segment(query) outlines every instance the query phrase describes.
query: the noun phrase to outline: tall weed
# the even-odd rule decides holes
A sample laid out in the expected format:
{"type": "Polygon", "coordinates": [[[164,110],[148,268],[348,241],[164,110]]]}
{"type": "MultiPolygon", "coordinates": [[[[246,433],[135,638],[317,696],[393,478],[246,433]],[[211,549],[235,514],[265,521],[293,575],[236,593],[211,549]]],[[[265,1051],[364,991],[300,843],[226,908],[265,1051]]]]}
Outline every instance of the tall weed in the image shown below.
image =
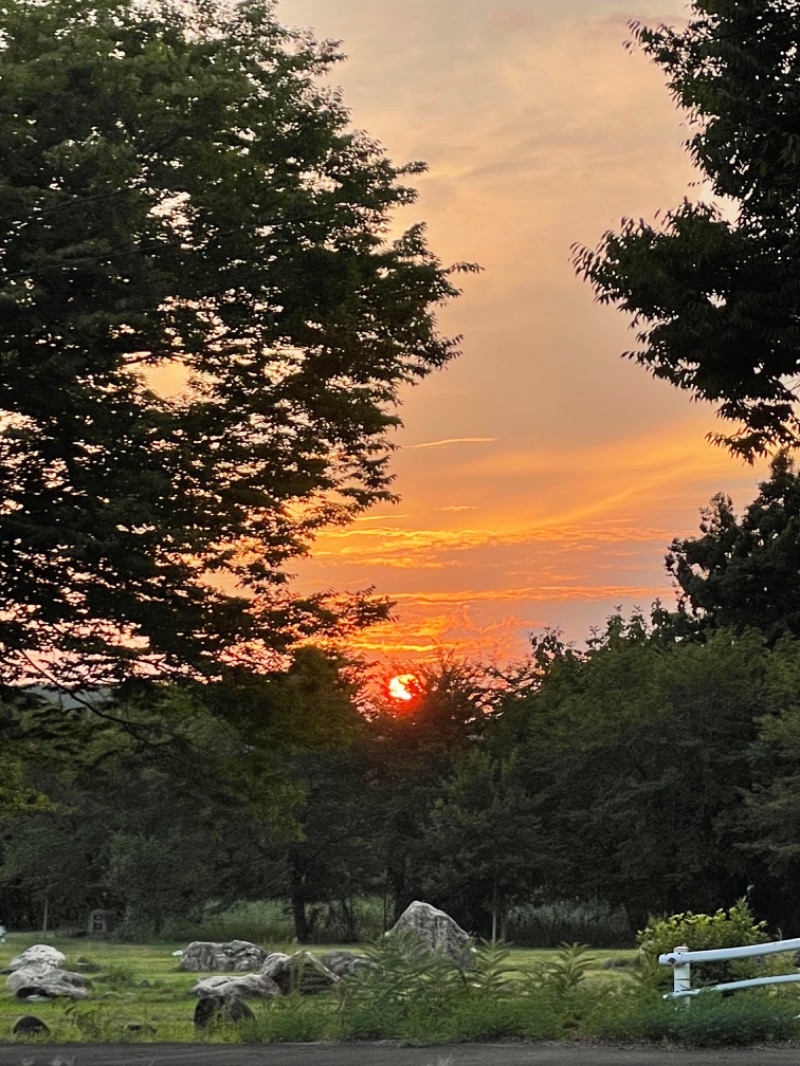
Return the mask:
{"type": "Polygon", "coordinates": [[[233,940],[244,940],[254,943],[268,945],[291,943],[293,938],[292,924],[285,904],[275,900],[260,901],[242,901],[225,908],[209,905],[197,921],[168,920],[165,924],[163,938],[167,941],[187,942],[198,941],[227,942],[233,940]]]}
{"type": "Polygon", "coordinates": [[[566,1033],[577,1032],[587,1008],[587,977],[592,965],[588,945],[577,943],[562,945],[555,957],[533,969],[527,979],[527,988],[531,998],[543,1000],[558,1017],[561,1030],[566,1033]]]}
{"type": "MultiPolygon", "coordinates": [[[[294,941],[293,923],[287,904],[279,900],[241,901],[229,906],[209,905],[198,919],[187,921],[172,919],[165,923],[163,937],[166,941],[184,941],[201,940],[223,942],[238,939],[266,945],[288,945],[294,941]]],[[[377,896],[344,902],[336,901],[308,905],[307,918],[310,933],[309,942],[313,944],[338,944],[371,942],[383,933],[383,904],[377,896]]],[[[126,939],[137,939],[131,933],[126,939]]]]}
{"type": "Polygon", "coordinates": [[[631,946],[635,940],[626,911],[620,908],[613,908],[603,901],[577,901],[563,900],[544,903],[518,905],[510,909],[505,932],[507,939],[520,947],[555,948],[564,943],[587,942],[596,947],[614,947],[631,946]]]}
{"type": "Polygon", "coordinates": [[[345,1037],[376,1039],[383,1037],[407,1038],[421,1029],[433,1032],[436,1028],[435,1021],[454,1009],[457,1000],[465,994],[465,977],[456,965],[447,959],[426,949],[413,934],[395,934],[382,938],[367,954],[372,966],[363,968],[353,977],[341,981],[338,987],[341,1035],[345,1037]]]}

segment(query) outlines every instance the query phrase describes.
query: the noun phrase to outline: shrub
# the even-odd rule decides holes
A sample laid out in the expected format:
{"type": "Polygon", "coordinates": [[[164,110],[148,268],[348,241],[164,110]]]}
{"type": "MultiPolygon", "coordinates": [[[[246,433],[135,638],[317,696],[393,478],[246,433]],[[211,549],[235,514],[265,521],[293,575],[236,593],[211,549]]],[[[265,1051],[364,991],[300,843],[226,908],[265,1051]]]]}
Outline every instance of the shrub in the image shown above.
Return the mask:
{"type": "MultiPolygon", "coordinates": [[[[266,945],[291,944],[294,939],[293,923],[286,903],[279,899],[258,901],[240,901],[231,905],[209,904],[199,917],[185,920],[175,918],[165,921],[162,939],[171,942],[202,940],[223,942],[238,939],[266,945]]],[[[309,942],[313,944],[334,944],[370,942],[383,934],[383,902],[377,896],[355,899],[346,905],[339,903],[320,903],[309,905],[307,915],[310,933],[309,942]]],[[[131,933],[126,939],[138,939],[131,933]]]]}
{"type": "Polygon", "coordinates": [[[485,945],[476,952],[473,967],[464,972],[448,960],[422,949],[411,933],[383,939],[369,954],[376,965],[342,981],[339,987],[339,1036],[346,1039],[396,1039],[418,1043],[455,1042],[516,1038],[533,1039],[557,1038],[565,1029],[555,997],[534,994],[520,982],[519,973],[507,967],[508,950],[498,945],[485,945]]]}
{"type": "Polygon", "coordinates": [[[552,959],[533,969],[526,982],[528,992],[534,1000],[548,1004],[558,1016],[561,1031],[565,1033],[577,1032],[580,1027],[590,996],[586,981],[591,965],[588,945],[575,943],[561,945],[559,951],[552,959]]]}
{"type": "Polygon", "coordinates": [[[797,1039],[799,1029],[796,1003],[774,997],[764,992],[745,992],[726,999],[712,992],[692,999],[689,1006],[686,1002],[665,1001],[659,995],[618,997],[616,1007],[611,999],[605,1004],[605,1008],[586,1020],[583,1032],[589,1037],[607,1040],[641,1040],[695,1047],[745,1046],[774,1041],[779,1042],[797,1039]]]}
{"type": "Polygon", "coordinates": [[[137,972],[133,966],[122,960],[111,963],[98,972],[97,977],[93,979],[99,984],[104,984],[114,986],[131,987],[135,986],[138,980],[137,972]]]}
{"type": "MultiPolygon", "coordinates": [[[[769,941],[764,922],[756,921],[745,899],[739,899],[729,910],[719,909],[713,914],[697,914],[690,912],[652,919],[637,936],[643,963],[643,972],[654,986],[665,987],[671,983],[671,970],[658,964],[658,955],[672,951],[676,946],[685,945],[692,951],[726,948],[763,943],[769,941]]],[[[785,969],[786,959],[779,955],[738,960],[693,964],[692,984],[698,986],[780,972],[785,969]]]]}
{"type": "Polygon", "coordinates": [[[692,1002],[688,1011],[683,1004],[677,1004],[667,1035],[678,1042],[692,1047],[741,1046],[794,1039],[798,1036],[797,1004],[761,992],[754,991],[739,994],[728,999],[722,999],[712,992],[692,1002]]]}

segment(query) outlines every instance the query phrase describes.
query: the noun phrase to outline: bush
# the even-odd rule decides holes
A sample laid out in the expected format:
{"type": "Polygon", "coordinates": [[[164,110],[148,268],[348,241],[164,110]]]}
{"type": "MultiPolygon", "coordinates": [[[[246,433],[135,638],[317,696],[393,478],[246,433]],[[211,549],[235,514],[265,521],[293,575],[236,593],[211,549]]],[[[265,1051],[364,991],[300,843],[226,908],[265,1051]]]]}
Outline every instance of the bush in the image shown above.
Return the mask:
{"type": "Polygon", "coordinates": [[[343,943],[362,943],[375,941],[384,931],[384,917],[382,900],[377,897],[367,897],[352,900],[348,903],[338,902],[321,903],[310,906],[308,916],[311,943],[320,944],[343,943]]]}
{"type": "Polygon", "coordinates": [[[375,965],[342,982],[339,987],[339,1037],[346,1039],[390,1039],[427,1043],[497,1040],[514,1038],[533,1039],[557,1038],[565,1029],[556,997],[535,994],[507,964],[509,952],[500,945],[484,945],[475,953],[474,966],[464,972],[447,959],[422,949],[412,934],[401,934],[383,939],[369,954],[375,965]]]}
{"type": "Polygon", "coordinates": [[[440,1022],[439,1029],[446,1043],[498,1041],[513,1039],[537,1040],[556,1039],[562,1034],[563,1029],[557,1012],[550,1003],[542,999],[523,998],[498,1000],[491,998],[482,999],[465,997],[454,1009],[452,1013],[440,1022]]]}
{"type": "Polygon", "coordinates": [[[692,999],[690,1005],[683,1001],[666,1001],[656,995],[621,996],[609,998],[595,1015],[587,1019],[583,1028],[584,1035],[601,1040],[644,1040],[659,1043],[672,1043],[690,1047],[746,1046],[774,1041],[781,1042],[797,1039],[799,1030],[796,1004],[761,991],[749,991],[726,999],[713,992],[692,999]]]}
{"type": "Polygon", "coordinates": [[[777,999],[767,993],[751,991],[723,1000],[712,992],[693,1002],[688,1010],[683,1003],[677,1005],[666,1036],[692,1047],[742,1046],[795,1039],[798,1034],[797,1003],[777,999]]]}
{"type": "MultiPolygon", "coordinates": [[[[713,914],[697,914],[690,912],[652,919],[637,936],[645,972],[655,987],[668,986],[671,982],[671,970],[658,964],[658,955],[672,951],[677,946],[685,945],[692,951],[726,948],[763,943],[769,941],[764,922],[756,921],[745,899],[740,899],[727,911],[720,909],[713,914]]],[[[781,972],[785,971],[786,961],[781,955],[731,961],[712,962],[692,965],[692,984],[699,986],[781,972]]]]}

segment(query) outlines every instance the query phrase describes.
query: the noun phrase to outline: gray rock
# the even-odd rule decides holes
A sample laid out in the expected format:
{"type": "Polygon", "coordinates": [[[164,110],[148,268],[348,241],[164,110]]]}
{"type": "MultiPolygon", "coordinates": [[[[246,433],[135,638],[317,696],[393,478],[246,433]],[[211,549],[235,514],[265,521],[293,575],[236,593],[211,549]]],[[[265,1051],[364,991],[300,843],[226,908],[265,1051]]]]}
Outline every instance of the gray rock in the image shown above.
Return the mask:
{"type": "Polygon", "coordinates": [[[20,1036],[45,1036],[50,1033],[50,1029],[44,1021],[36,1016],[31,1014],[26,1014],[19,1017],[14,1024],[12,1031],[13,1035],[20,1036]]]}
{"type": "Polygon", "coordinates": [[[415,901],[410,904],[387,934],[403,933],[414,937],[428,950],[446,957],[462,968],[472,965],[473,959],[473,939],[446,913],[424,902],[415,901]]]}
{"type": "Polygon", "coordinates": [[[209,972],[222,971],[245,972],[258,969],[267,958],[268,952],[259,946],[246,941],[235,940],[228,942],[219,943],[211,942],[193,942],[184,950],[179,966],[182,971],[193,972],[209,972]]]}
{"type": "Polygon", "coordinates": [[[290,956],[282,953],[274,953],[268,956],[261,969],[261,976],[270,978],[276,983],[283,995],[295,994],[308,995],[323,991],[338,983],[339,979],[319,958],[306,951],[300,951],[290,956]]]}
{"type": "Polygon", "coordinates": [[[80,999],[87,998],[91,984],[87,978],[81,974],[43,966],[36,964],[13,971],[6,979],[6,989],[16,994],[18,999],[26,999],[36,995],[48,998],[65,998],[80,999]]]}
{"type": "Polygon", "coordinates": [[[234,995],[214,995],[203,997],[198,1001],[194,1014],[194,1023],[196,1028],[201,1029],[212,1028],[221,1024],[236,1023],[247,1020],[255,1020],[255,1016],[249,1007],[234,995]]]}
{"type": "Polygon", "coordinates": [[[20,987],[16,993],[16,999],[32,1002],[41,1002],[55,998],[84,999],[88,998],[88,992],[84,989],[76,988],[67,984],[58,984],[54,983],[45,985],[40,984],[20,987]]]}
{"type": "Polygon", "coordinates": [[[59,950],[47,945],[37,944],[25,950],[20,955],[13,958],[9,964],[9,969],[16,970],[29,966],[38,965],[45,966],[49,969],[59,969],[67,959],[59,950]]]}
{"type": "Polygon", "coordinates": [[[45,963],[31,963],[23,967],[12,969],[8,974],[6,981],[6,989],[13,992],[20,984],[20,978],[24,981],[26,977],[32,980],[53,973],[59,972],[58,967],[45,963]]]}
{"type": "Polygon", "coordinates": [[[366,968],[375,968],[375,962],[365,956],[341,950],[324,953],[319,958],[323,965],[337,977],[351,976],[366,968]]]}
{"type": "Polygon", "coordinates": [[[191,991],[200,997],[233,995],[241,999],[253,998],[264,999],[274,998],[281,995],[280,989],[274,980],[267,976],[259,974],[250,974],[239,977],[233,977],[218,975],[199,980],[191,991]]]}

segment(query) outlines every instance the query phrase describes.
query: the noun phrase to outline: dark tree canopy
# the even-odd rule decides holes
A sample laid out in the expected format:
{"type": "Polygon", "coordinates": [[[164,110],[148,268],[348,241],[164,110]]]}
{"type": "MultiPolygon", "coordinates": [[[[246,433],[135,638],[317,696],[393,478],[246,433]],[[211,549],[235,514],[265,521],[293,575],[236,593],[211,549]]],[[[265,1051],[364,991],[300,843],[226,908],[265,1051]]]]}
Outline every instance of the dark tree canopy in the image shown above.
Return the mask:
{"type": "Polygon", "coordinates": [[[390,494],[389,455],[399,387],[423,377],[456,355],[456,342],[438,334],[435,307],[458,293],[417,225],[393,240],[387,229],[393,211],[416,197],[402,179],[422,166],[395,167],[365,134],[352,130],[340,96],[319,81],[340,57],[334,45],[280,27],[269,0],[161,4],[119,0],[18,0],[0,10],[0,548],[0,657],[8,680],[31,662],[57,663],[62,677],[74,663],[95,681],[124,677],[144,658],[152,671],[207,670],[231,647],[280,646],[292,633],[293,609],[283,590],[286,561],[302,553],[319,524],[341,521],[390,494]]]}
{"type": "Polygon", "coordinates": [[[686,28],[632,26],[635,40],[664,71],[674,100],[688,112],[692,133],[686,147],[712,193],[710,203],[685,201],[656,225],[627,218],[618,233],[606,232],[596,251],[576,248],[575,268],[590,281],[600,302],[614,303],[632,315],[639,347],[627,354],[656,376],[717,405],[719,414],[736,426],[714,438],[749,458],[800,438],[796,408],[800,355],[800,54],[798,50],[799,0],[694,0],[686,28]]]}
{"type": "Polygon", "coordinates": [[[682,608],[705,629],[728,628],[740,632],[748,628],[760,629],[771,644],[784,635],[800,636],[800,478],[791,459],[783,452],[772,461],[770,478],[759,485],[759,493],[740,519],[736,515],[730,498],[722,494],[716,496],[704,512],[700,528],[701,536],[674,540],[667,558],[667,568],[682,591],[682,608]]]}

